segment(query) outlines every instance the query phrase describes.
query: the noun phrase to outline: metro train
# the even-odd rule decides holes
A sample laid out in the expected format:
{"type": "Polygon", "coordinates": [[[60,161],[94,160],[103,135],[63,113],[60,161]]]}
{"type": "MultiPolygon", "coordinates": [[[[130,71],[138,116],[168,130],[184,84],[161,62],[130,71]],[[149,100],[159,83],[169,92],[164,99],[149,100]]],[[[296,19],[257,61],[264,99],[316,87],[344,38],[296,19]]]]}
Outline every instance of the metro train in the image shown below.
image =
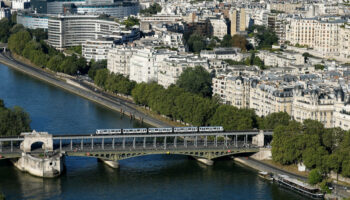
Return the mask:
{"type": "Polygon", "coordinates": [[[185,133],[206,132],[223,132],[224,130],[222,126],[210,126],[208,127],[178,127],[158,128],[141,128],[121,129],[97,129],[96,132],[97,135],[112,135],[117,134],[115,135],[124,134],[145,134],[150,133],[150,134],[171,133],[185,133]]]}

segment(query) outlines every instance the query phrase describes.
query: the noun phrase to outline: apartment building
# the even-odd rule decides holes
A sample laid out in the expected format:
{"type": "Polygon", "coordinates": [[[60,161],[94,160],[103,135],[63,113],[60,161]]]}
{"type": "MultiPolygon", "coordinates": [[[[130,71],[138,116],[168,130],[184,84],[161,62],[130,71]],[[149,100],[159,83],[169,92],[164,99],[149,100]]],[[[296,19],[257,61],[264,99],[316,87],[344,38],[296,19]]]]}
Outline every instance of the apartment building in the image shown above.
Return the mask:
{"type": "Polygon", "coordinates": [[[327,92],[327,85],[322,88],[310,89],[300,85],[293,88],[293,95],[294,95],[292,107],[293,107],[291,116],[297,121],[301,122],[307,119],[317,120],[323,123],[327,129],[333,127],[333,122],[334,102],[334,98],[328,90],[327,92]]]}
{"type": "MultiPolygon", "coordinates": [[[[346,22],[338,17],[324,17],[322,18],[294,18],[290,20],[290,24],[286,28],[286,41],[293,45],[297,45],[306,46],[314,49],[313,53],[321,57],[331,58],[332,57],[339,56],[341,44],[339,43],[342,39],[340,38],[340,34],[345,34],[346,36],[345,30],[341,30],[341,26],[346,22]]],[[[344,44],[342,48],[345,48],[344,44]]]]}
{"type": "Polygon", "coordinates": [[[131,56],[135,53],[137,49],[136,48],[120,46],[116,46],[118,47],[109,50],[107,57],[107,67],[110,72],[117,74],[121,74],[125,76],[130,76],[130,62],[131,56]]]}
{"type": "Polygon", "coordinates": [[[89,40],[85,41],[82,45],[82,54],[83,56],[88,62],[92,60],[96,61],[105,60],[107,59],[108,52],[113,48],[114,44],[113,38],[109,38],[111,39],[105,39],[89,40]]]}
{"type": "Polygon", "coordinates": [[[268,15],[267,22],[269,24],[267,24],[269,28],[275,32],[279,39],[279,43],[282,44],[285,42],[286,34],[285,36],[286,30],[286,20],[284,19],[282,14],[271,13],[268,15]]]}
{"type": "Polygon", "coordinates": [[[293,97],[293,87],[286,85],[281,84],[281,85],[277,82],[256,82],[258,81],[252,83],[250,90],[250,97],[249,108],[254,109],[258,116],[266,116],[272,113],[277,112],[286,112],[291,116],[293,97]]]}
{"type": "Polygon", "coordinates": [[[339,56],[344,58],[346,59],[350,59],[350,26],[346,24],[341,26],[340,25],[339,32],[339,38],[338,36],[339,42],[339,56]]]}
{"type": "Polygon", "coordinates": [[[150,47],[142,47],[144,48],[137,49],[133,54],[130,59],[130,80],[136,81],[137,83],[146,82],[146,83],[154,81],[157,82],[158,80],[158,67],[161,62],[166,58],[167,58],[172,55],[176,55],[178,53],[175,51],[171,51],[163,49],[159,50],[155,50],[154,48],[150,47]]]}
{"type": "Polygon", "coordinates": [[[175,84],[182,73],[185,69],[190,67],[193,68],[197,66],[201,66],[207,69],[209,68],[207,59],[199,58],[192,57],[191,55],[173,55],[169,57],[164,59],[160,64],[159,62],[158,71],[158,83],[166,88],[170,86],[171,84],[175,84]]]}
{"type": "Polygon", "coordinates": [[[280,67],[287,67],[292,65],[303,65],[304,63],[304,57],[299,53],[291,51],[276,52],[272,52],[264,50],[261,50],[260,52],[255,55],[257,56],[265,62],[263,63],[267,66],[280,67]]]}
{"type": "Polygon", "coordinates": [[[228,34],[228,27],[224,18],[222,16],[219,18],[211,18],[209,19],[210,23],[210,31],[212,36],[217,37],[221,40],[222,40],[224,36],[228,34]]]}
{"type": "Polygon", "coordinates": [[[231,9],[229,15],[230,15],[229,19],[231,23],[230,26],[230,32],[231,36],[233,36],[240,33],[245,31],[246,29],[246,15],[244,7],[239,9],[231,9]]]}

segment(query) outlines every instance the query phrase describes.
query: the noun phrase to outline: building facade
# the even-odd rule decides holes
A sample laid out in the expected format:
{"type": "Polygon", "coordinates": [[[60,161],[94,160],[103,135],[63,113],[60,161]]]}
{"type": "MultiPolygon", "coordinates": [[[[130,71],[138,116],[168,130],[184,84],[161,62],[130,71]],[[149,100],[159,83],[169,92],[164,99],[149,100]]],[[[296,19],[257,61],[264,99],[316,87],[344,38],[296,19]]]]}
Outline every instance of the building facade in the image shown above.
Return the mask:
{"type": "Polygon", "coordinates": [[[17,15],[17,24],[21,24],[25,27],[31,29],[41,29],[48,30],[48,17],[43,15],[35,14],[29,14],[18,12],[17,15]]]}
{"type": "Polygon", "coordinates": [[[120,26],[117,22],[99,19],[98,20],[98,16],[88,15],[72,15],[60,16],[55,17],[49,17],[48,24],[48,43],[54,47],[58,49],[62,49],[68,47],[81,45],[88,40],[97,39],[109,36],[116,32],[120,31],[120,26]]]}

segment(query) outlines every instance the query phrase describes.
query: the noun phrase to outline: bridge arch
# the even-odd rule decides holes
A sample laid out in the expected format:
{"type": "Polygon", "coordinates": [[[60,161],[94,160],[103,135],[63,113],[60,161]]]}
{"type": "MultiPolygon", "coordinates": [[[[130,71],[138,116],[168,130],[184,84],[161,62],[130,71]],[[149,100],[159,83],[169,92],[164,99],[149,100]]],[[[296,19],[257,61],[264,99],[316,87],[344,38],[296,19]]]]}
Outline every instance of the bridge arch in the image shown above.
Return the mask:
{"type": "Polygon", "coordinates": [[[144,152],[140,151],[128,152],[111,152],[107,151],[97,152],[88,152],[84,153],[80,152],[66,152],[67,156],[73,156],[92,157],[100,159],[115,161],[123,160],[131,158],[144,156],[151,155],[179,155],[188,156],[196,158],[201,158],[211,160],[223,157],[235,155],[245,153],[255,153],[260,150],[253,148],[255,149],[239,149],[235,150],[219,149],[204,151],[194,149],[184,150],[175,150],[177,151],[169,150],[161,150],[154,152],[144,152]]]}
{"type": "Polygon", "coordinates": [[[32,145],[36,143],[42,143],[42,148],[45,150],[49,151],[53,151],[53,139],[52,135],[51,135],[46,132],[36,132],[35,130],[32,132],[26,133],[22,133],[23,137],[24,135],[24,140],[21,144],[21,150],[25,152],[31,152],[32,150],[32,145]]]}

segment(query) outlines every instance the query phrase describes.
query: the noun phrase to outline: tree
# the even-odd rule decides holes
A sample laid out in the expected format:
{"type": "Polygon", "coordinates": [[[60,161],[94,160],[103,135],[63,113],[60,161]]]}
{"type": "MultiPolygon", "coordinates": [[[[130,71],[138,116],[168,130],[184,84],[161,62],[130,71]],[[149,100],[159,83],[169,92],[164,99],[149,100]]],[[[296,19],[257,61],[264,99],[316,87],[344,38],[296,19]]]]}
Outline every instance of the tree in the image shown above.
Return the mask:
{"type": "Polygon", "coordinates": [[[204,97],[211,97],[212,93],[212,82],[211,78],[210,73],[206,71],[203,67],[199,66],[194,67],[196,68],[191,68],[189,67],[184,70],[175,84],[186,91],[201,95],[204,97]]]}
{"type": "Polygon", "coordinates": [[[94,80],[94,78],[96,74],[97,70],[106,68],[107,66],[107,60],[101,60],[96,62],[93,60],[91,60],[90,63],[90,67],[88,73],[89,77],[94,80]]]}
{"type": "Polygon", "coordinates": [[[320,184],[321,191],[325,193],[330,194],[332,192],[329,188],[327,184],[327,181],[325,180],[323,180],[320,184]]]}
{"type": "Polygon", "coordinates": [[[239,109],[235,107],[227,105],[220,105],[216,110],[210,121],[210,125],[215,126],[219,126],[217,125],[223,126],[225,130],[246,130],[253,129],[256,125],[256,117],[255,112],[249,109],[239,109]]]}
{"type": "Polygon", "coordinates": [[[221,42],[221,46],[224,47],[231,47],[232,45],[232,39],[231,35],[228,34],[224,36],[221,42]]]}
{"type": "Polygon", "coordinates": [[[137,25],[141,24],[139,23],[139,19],[135,17],[131,16],[132,17],[129,17],[121,23],[127,27],[125,28],[130,28],[136,25],[137,25]]]}
{"type": "Polygon", "coordinates": [[[60,68],[59,68],[62,63],[64,60],[64,55],[62,54],[58,54],[60,55],[56,55],[52,57],[51,57],[47,64],[47,67],[52,70],[55,71],[60,71],[60,68]]]}
{"type": "Polygon", "coordinates": [[[32,31],[31,29],[31,33],[33,37],[33,39],[34,37],[36,41],[39,41],[48,39],[48,32],[43,29],[33,29],[32,31]]]}
{"type": "Polygon", "coordinates": [[[27,113],[23,111],[23,109],[17,106],[13,107],[12,109],[6,108],[3,104],[3,102],[1,99],[0,104],[2,104],[0,108],[0,136],[13,136],[18,135],[22,132],[26,132],[31,130],[30,127],[30,123],[31,121],[28,114],[27,113]]]}
{"type": "Polygon", "coordinates": [[[274,161],[284,165],[288,165],[300,162],[302,159],[302,154],[304,147],[304,139],[301,134],[302,126],[299,122],[292,121],[286,126],[280,125],[275,127],[273,136],[272,145],[272,157],[274,161]]]}
{"type": "Polygon", "coordinates": [[[10,33],[11,23],[7,18],[4,18],[0,20],[0,42],[6,43],[9,37],[10,33]]]}
{"type": "Polygon", "coordinates": [[[243,36],[239,35],[234,35],[231,40],[233,41],[231,42],[233,47],[237,47],[244,51],[247,50],[248,43],[247,39],[243,36]]]}
{"type": "Polygon", "coordinates": [[[10,29],[10,33],[13,34],[26,29],[25,28],[22,24],[17,24],[15,25],[10,29]]]}
{"type": "Polygon", "coordinates": [[[268,115],[264,118],[262,120],[261,124],[259,124],[259,128],[262,129],[273,129],[279,125],[288,126],[289,122],[290,122],[291,118],[288,114],[289,113],[283,112],[280,112],[276,113],[272,113],[268,115]]]}
{"type": "Polygon", "coordinates": [[[194,41],[192,47],[193,52],[198,53],[200,53],[201,50],[205,49],[205,45],[203,41],[194,41]]]}
{"type": "Polygon", "coordinates": [[[60,64],[59,69],[59,71],[70,75],[76,75],[78,70],[78,67],[76,63],[75,57],[71,56],[69,57],[65,57],[64,61],[60,64]]]}
{"type": "Polygon", "coordinates": [[[308,176],[308,182],[313,185],[314,185],[321,182],[323,178],[321,174],[318,169],[315,169],[311,170],[308,176]]]}
{"type": "Polygon", "coordinates": [[[8,46],[11,51],[19,55],[22,55],[22,51],[23,51],[27,43],[32,39],[30,34],[28,31],[24,30],[23,30],[19,32],[11,35],[8,42],[8,46]]]}
{"type": "Polygon", "coordinates": [[[108,76],[108,72],[109,73],[107,69],[100,69],[96,71],[96,76],[95,74],[94,80],[95,84],[101,87],[104,87],[108,76]]]}
{"type": "Polygon", "coordinates": [[[203,49],[205,48],[204,38],[201,36],[197,34],[192,34],[187,41],[187,44],[189,48],[189,51],[193,52],[198,53],[203,49]]]}
{"type": "Polygon", "coordinates": [[[250,27],[249,26],[248,32],[249,34],[253,34],[256,39],[257,39],[258,43],[258,49],[262,49],[266,48],[270,49],[271,48],[273,44],[277,44],[278,42],[278,37],[275,32],[271,29],[266,27],[267,26],[254,25],[250,27]],[[254,31],[257,30],[256,32],[254,31]]]}

